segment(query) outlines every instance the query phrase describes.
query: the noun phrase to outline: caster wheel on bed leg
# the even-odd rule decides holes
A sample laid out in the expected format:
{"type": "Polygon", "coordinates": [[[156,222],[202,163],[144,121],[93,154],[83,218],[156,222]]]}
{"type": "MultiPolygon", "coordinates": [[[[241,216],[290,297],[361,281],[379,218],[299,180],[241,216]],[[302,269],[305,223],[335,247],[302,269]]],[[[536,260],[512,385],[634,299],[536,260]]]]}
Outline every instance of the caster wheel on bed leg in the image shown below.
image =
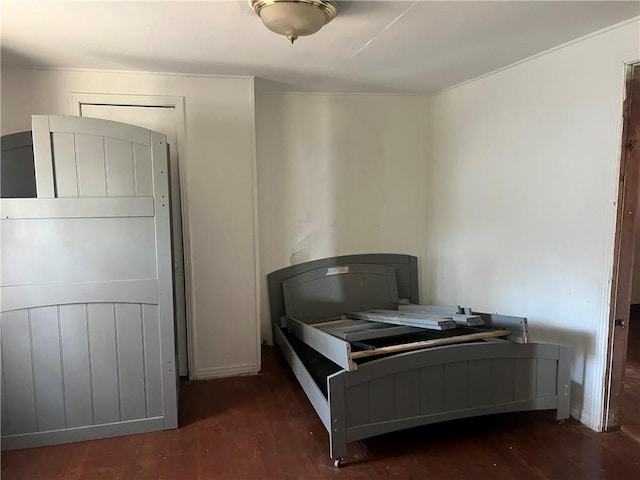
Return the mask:
{"type": "Polygon", "coordinates": [[[342,466],[343,458],[341,457],[337,457],[339,458],[334,459],[334,465],[337,469],[338,468],[342,466]]]}

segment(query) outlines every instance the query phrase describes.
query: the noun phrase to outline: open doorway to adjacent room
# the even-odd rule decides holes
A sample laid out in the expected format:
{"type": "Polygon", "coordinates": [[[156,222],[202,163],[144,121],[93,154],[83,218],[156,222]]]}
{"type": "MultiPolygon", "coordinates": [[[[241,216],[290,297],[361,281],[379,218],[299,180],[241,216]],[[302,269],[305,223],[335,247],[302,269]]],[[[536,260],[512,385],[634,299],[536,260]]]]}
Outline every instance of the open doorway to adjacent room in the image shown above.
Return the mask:
{"type": "Polygon", "coordinates": [[[626,79],[626,93],[623,110],[623,127],[615,245],[611,305],[606,372],[603,424],[603,430],[621,429],[640,441],[640,238],[638,214],[640,210],[640,64],[627,66],[626,79]]]}

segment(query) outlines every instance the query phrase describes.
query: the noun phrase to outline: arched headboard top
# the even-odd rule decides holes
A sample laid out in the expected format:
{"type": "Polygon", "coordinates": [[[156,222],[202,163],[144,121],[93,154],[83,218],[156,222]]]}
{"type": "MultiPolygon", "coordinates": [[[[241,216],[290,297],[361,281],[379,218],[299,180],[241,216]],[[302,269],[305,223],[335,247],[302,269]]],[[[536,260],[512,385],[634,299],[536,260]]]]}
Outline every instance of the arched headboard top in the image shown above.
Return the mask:
{"type": "MultiPolygon", "coordinates": [[[[401,254],[355,254],[321,259],[290,266],[273,272],[267,275],[269,291],[271,321],[280,324],[280,318],[287,316],[287,309],[284,290],[285,284],[289,287],[305,279],[316,278],[317,281],[324,283],[320,277],[332,277],[352,273],[359,276],[368,275],[371,280],[381,288],[381,284],[390,281],[388,275],[395,277],[396,291],[394,295],[390,289],[387,297],[378,299],[380,306],[372,305],[368,308],[380,308],[390,302],[395,302],[399,299],[407,299],[412,303],[419,303],[417,265],[417,257],[401,254]],[[349,272],[345,271],[346,266],[350,268],[349,272]],[[355,268],[351,266],[361,266],[355,268]]],[[[302,316],[312,320],[315,316],[339,311],[343,308],[350,310],[350,300],[345,300],[344,306],[340,305],[317,307],[315,315],[305,311],[302,316]]],[[[300,308],[300,298],[297,299],[297,306],[292,306],[290,297],[290,308],[300,308]]],[[[347,288],[357,288],[357,281],[347,288]]],[[[368,293],[364,292],[361,298],[367,298],[368,293]]],[[[353,301],[358,302],[358,298],[354,297],[353,301]]],[[[335,283],[329,279],[326,283],[335,283]]],[[[311,298],[308,303],[313,302],[311,298]]]]}

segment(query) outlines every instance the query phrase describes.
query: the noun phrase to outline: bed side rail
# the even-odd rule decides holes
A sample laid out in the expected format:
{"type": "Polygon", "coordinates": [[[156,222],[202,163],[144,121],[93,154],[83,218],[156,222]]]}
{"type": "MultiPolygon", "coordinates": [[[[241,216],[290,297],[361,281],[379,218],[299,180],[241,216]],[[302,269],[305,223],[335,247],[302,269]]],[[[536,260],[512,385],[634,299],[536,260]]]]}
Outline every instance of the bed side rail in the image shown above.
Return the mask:
{"type": "Polygon", "coordinates": [[[485,313],[472,311],[470,309],[465,308],[465,313],[481,316],[485,326],[507,330],[511,332],[507,339],[516,343],[524,344],[529,343],[528,326],[528,321],[526,317],[522,317],[503,315],[495,313],[485,313]]]}

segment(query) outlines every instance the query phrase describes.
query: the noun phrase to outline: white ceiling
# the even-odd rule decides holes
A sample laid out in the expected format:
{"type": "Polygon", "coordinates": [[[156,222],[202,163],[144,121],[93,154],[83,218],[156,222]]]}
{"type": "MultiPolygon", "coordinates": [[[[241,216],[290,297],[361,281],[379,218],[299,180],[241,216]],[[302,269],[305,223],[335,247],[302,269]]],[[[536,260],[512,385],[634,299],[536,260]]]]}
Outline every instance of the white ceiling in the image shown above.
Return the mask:
{"type": "Polygon", "coordinates": [[[267,30],[245,1],[73,1],[67,2],[53,1],[1,0],[2,4],[2,66],[17,65],[25,66],[125,70],[231,75],[252,75],[262,78],[269,87],[300,91],[314,91],[431,93],[492,71],[542,51],[639,15],[640,1],[449,1],[445,2],[367,1],[337,2],[342,6],[338,17],[314,36],[300,38],[293,46],[284,38],[267,30]]]}

